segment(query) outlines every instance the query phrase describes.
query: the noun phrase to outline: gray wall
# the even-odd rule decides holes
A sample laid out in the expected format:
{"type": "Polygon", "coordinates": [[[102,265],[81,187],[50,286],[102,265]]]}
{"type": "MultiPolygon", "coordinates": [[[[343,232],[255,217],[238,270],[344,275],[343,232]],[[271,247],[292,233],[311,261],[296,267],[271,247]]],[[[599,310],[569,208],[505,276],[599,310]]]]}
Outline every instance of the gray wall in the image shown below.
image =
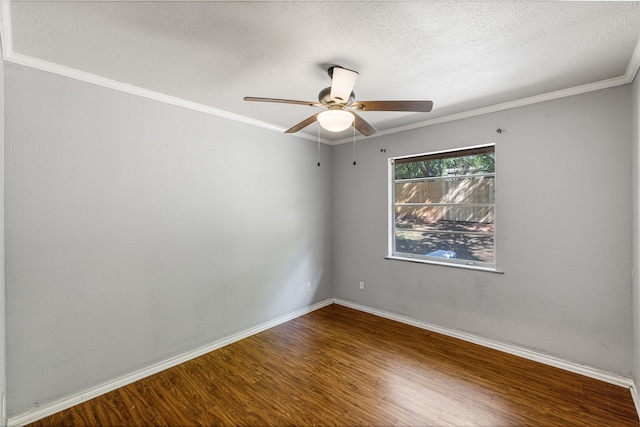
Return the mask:
{"type": "Polygon", "coordinates": [[[334,276],[336,297],[345,300],[448,328],[523,347],[573,362],[628,376],[631,371],[632,333],[631,272],[631,88],[627,85],[368,140],[358,144],[358,166],[351,165],[352,145],[346,144],[333,150],[334,254],[334,276]],[[387,246],[387,158],[466,146],[496,141],[497,173],[496,201],[497,223],[497,267],[505,273],[499,274],[384,259],[387,246]],[[358,290],[359,281],[366,281],[366,291],[358,290]],[[505,131],[498,136],[496,128],[501,128],[505,131]]]}
{"type": "Polygon", "coordinates": [[[19,414],[295,311],[332,297],[330,162],[329,148],[323,150],[322,167],[317,167],[316,145],[307,141],[12,64],[5,65],[6,124],[6,215],[8,415],[19,414]],[[312,282],[312,292],[306,292],[306,282],[312,282]]]}
{"type": "Polygon", "coordinates": [[[316,167],[316,146],[309,142],[8,63],[4,71],[6,107],[5,166],[8,415],[17,415],[333,296],[438,325],[521,346],[572,361],[639,379],[638,309],[638,275],[632,280],[631,265],[638,267],[638,228],[630,213],[638,213],[639,83],[358,142],[356,167],[352,165],[352,145],[324,148],[321,168],[316,167]],[[498,165],[497,198],[497,261],[501,274],[385,260],[387,241],[387,158],[496,141],[498,165]],[[313,282],[313,293],[304,291],[307,282],[313,282]],[[358,290],[358,281],[366,281],[366,291],[358,290]]]}
{"type": "Polygon", "coordinates": [[[0,158],[0,255],[0,397],[0,426],[6,425],[7,418],[6,415],[6,354],[5,295],[5,251],[4,228],[4,61],[0,59],[0,119],[0,158]]]}
{"type": "Polygon", "coordinates": [[[640,385],[640,82],[637,77],[632,86],[632,107],[631,111],[632,121],[632,192],[633,214],[632,235],[633,251],[633,273],[632,285],[633,307],[633,364],[632,368],[634,381],[636,385],[640,385]]]}

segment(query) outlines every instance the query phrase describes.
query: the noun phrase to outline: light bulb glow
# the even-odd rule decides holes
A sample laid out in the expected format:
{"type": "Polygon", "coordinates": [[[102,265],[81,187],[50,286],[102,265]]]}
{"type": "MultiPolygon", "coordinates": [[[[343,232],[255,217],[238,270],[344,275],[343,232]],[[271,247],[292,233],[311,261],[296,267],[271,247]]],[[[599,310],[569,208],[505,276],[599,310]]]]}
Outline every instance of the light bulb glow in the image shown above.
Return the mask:
{"type": "Polygon", "coordinates": [[[341,110],[329,110],[322,112],[318,115],[317,119],[322,127],[327,130],[333,132],[338,132],[343,131],[350,127],[354,120],[354,116],[347,111],[341,110]]]}

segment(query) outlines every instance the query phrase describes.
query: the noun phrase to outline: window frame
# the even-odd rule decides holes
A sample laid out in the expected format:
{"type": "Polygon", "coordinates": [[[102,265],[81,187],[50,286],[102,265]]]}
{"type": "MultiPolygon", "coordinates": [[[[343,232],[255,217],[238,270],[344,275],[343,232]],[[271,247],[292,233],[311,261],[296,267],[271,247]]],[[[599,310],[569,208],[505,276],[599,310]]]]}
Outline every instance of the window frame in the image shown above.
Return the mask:
{"type": "MultiPolygon", "coordinates": [[[[492,175],[494,180],[494,197],[492,205],[494,217],[493,228],[493,263],[455,258],[436,257],[396,251],[396,223],[395,218],[396,207],[395,192],[397,181],[395,177],[395,161],[405,159],[417,159],[421,157],[457,157],[456,153],[473,150],[477,150],[490,147],[493,149],[494,160],[497,156],[495,142],[483,144],[408,155],[392,157],[388,158],[388,244],[387,259],[456,267],[502,273],[497,270],[497,249],[496,240],[497,205],[495,196],[497,175],[497,161],[494,172],[470,175],[459,175],[462,177],[484,175],[482,176],[492,175]]],[[[422,180],[417,177],[416,181],[422,180]]],[[[438,202],[432,205],[439,205],[438,202]]]]}

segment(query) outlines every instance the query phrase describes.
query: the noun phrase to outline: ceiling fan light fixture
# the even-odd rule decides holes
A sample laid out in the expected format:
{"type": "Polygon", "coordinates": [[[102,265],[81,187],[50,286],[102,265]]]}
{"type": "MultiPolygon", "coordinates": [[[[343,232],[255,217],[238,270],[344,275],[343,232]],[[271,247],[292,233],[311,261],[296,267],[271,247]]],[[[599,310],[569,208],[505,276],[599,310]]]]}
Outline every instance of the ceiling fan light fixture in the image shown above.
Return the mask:
{"type": "Polygon", "coordinates": [[[405,100],[359,101],[355,102],[355,96],[353,88],[358,76],[358,72],[334,65],[327,70],[331,79],[331,86],[321,90],[318,96],[318,102],[314,102],[286,99],[272,98],[244,97],[244,101],[253,101],[299,105],[323,108],[327,111],[318,112],[296,124],[283,132],[288,134],[295,133],[318,121],[321,127],[332,132],[343,132],[353,125],[355,138],[355,130],[366,137],[376,134],[378,131],[357,113],[363,111],[387,111],[410,112],[430,112],[433,106],[433,102],[424,100],[405,100]]]}
{"type": "Polygon", "coordinates": [[[347,129],[351,126],[354,121],[354,116],[350,112],[342,110],[329,110],[321,112],[318,116],[317,119],[322,127],[327,130],[333,132],[339,132],[343,131],[347,129]]]}

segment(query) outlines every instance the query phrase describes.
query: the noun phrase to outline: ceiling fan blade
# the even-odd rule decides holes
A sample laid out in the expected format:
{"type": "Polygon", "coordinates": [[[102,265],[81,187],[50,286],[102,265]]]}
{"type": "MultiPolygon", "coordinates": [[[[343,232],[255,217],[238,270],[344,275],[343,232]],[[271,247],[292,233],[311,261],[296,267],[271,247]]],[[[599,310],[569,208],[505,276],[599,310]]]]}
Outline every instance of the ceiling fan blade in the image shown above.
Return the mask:
{"type": "Polygon", "coordinates": [[[363,111],[401,111],[424,112],[431,112],[433,105],[433,101],[357,101],[349,106],[352,108],[363,111]]]}
{"type": "Polygon", "coordinates": [[[374,134],[378,132],[376,128],[363,119],[358,115],[352,112],[351,112],[354,116],[354,122],[353,126],[364,136],[369,136],[374,134]]]}
{"type": "Polygon", "coordinates": [[[280,103],[291,104],[311,106],[320,107],[324,106],[318,102],[304,101],[284,99],[271,98],[251,97],[244,97],[243,99],[246,101],[267,102],[276,103],[280,103]]]}
{"type": "Polygon", "coordinates": [[[332,68],[332,82],[330,94],[331,99],[339,103],[344,104],[348,102],[359,74],[355,71],[336,66],[332,68]]]}
{"type": "Polygon", "coordinates": [[[317,113],[312,116],[311,116],[299,123],[289,129],[284,132],[286,133],[294,133],[299,131],[316,121],[318,116],[321,113],[317,113]]]}

